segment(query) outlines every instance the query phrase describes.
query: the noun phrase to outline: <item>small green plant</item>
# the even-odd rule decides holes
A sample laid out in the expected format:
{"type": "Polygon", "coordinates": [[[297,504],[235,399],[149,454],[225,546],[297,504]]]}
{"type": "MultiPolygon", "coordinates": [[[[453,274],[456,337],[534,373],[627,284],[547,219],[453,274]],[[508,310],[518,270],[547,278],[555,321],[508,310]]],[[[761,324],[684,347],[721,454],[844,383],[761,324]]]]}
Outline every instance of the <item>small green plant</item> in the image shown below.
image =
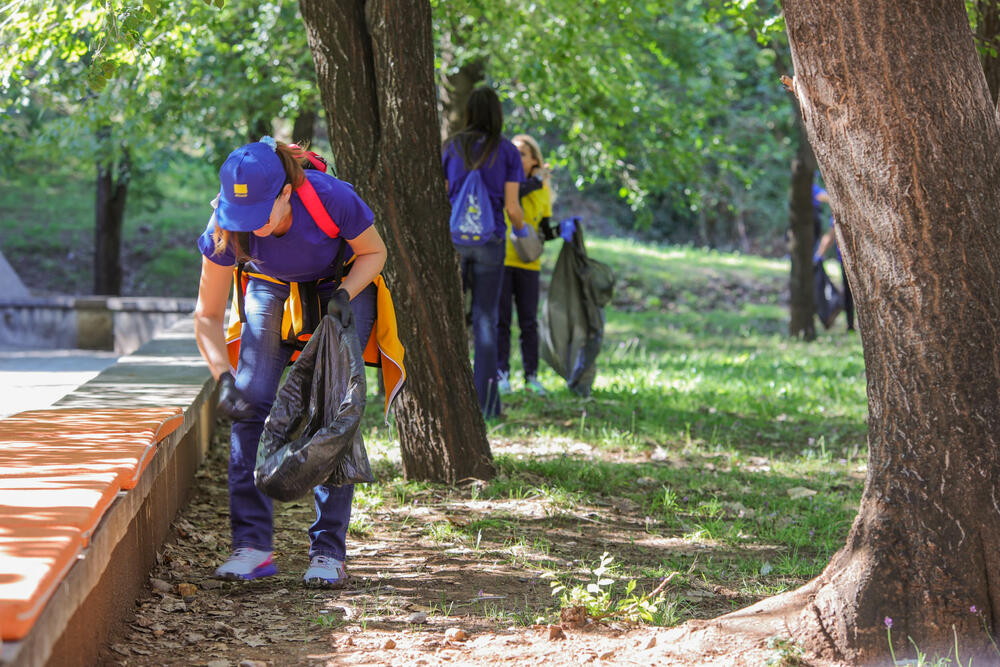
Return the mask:
{"type": "Polygon", "coordinates": [[[585,585],[578,585],[570,588],[557,580],[551,583],[553,595],[560,595],[561,608],[582,607],[588,617],[597,621],[613,618],[617,620],[636,623],[645,622],[660,625],[670,616],[664,612],[669,606],[662,591],[665,586],[678,572],[673,573],[664,579],[654,591],[640,596],[635,593],[637,582],[631,578],[625,585],[624,596],[616,598],[611,592],[616,581],[613,563],[615,557],[604,551],[598,566],[590,571],[595,579],[585,585]]]}
{"type": "Polygon", "coordinates": [[[310,622],[325,629],[336,629],[344,624],[344,620],[337,615],[330,613],[322,613],[310,619],[310,622]]]}
{"type": "Polygon", "coordinates": [[[807,664],[803,659],[804,649],[792,640],[784,637],[773,636],[767,639],[767,648],[775,652],[775,654],[768,658],[765,664],[769,666],[778,667],[796,667],[807,664]]]}

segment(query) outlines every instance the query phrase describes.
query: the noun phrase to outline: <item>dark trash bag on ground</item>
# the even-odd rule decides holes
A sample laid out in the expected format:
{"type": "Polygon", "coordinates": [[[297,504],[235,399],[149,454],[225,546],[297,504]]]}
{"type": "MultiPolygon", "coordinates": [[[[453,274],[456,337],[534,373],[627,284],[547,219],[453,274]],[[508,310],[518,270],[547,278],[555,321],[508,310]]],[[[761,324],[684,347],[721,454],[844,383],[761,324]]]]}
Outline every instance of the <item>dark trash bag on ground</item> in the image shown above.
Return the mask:
{"type": "Polygon", "coordinates": [[[271,498],[286,501],[301,497],[320,484],[337,485],[374,481],[359,428],[366,401],[366,379],[361,347],[353,325],[343,328],[333,317],[325,316],[290,370],[265,423],[258,449],[254,477],[257,488],[271,498]]]}
{"type": "Polygon", "coordinates": [[[565,379],[570,390],[582,396],[589,396],[596,374],[596,361],[601,345],[605,320],[603,308],[613,298],[614,274],[607,265],[587,256],[581,227],[578,223],[572,243],[564,242],[554,268],[548,292],[543,303],[540,321],[540,350],[542,358],[561,376],[565,379]]]}

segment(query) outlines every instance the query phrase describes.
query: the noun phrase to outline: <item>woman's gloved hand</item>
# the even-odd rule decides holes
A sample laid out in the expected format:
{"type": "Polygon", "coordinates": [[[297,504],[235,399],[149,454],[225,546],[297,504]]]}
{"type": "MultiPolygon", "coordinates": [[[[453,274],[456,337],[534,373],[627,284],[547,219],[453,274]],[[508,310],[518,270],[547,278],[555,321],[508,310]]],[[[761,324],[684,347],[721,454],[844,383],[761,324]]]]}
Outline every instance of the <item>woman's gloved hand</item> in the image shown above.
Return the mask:
{"type": "Polygon", "coordinates": [[[347,291],[342,288],[333,293],[329,301],[327,307],[327,314],[339,321],[342,327],[349,327],[353,322],[353,312],[350,305],[350,297],[347,291]]]}
{"type": "Polygon", "coordinates": [[[564,241],[571,243],[575,232],[576,231],[578,218],[572,217],[564,220],[559,223],[559,234],[564,241]]]}
{"type": "Polygon", "coordinates": [[[252,415],[251,406],[236,387],[234,378],[230,372],[226,372],[220,375],[218,382],[219,388],[219,397],[217,408],[221,414],[234,420],[242,420],[249,419],[252,415]]]}
{"type": "Polygon", "coordinates": [[[512,226],[511,227],[511,234],[512,238],[523,238],[529,235],[530,230],[527,224],[523,224],[520,230],[512,226]]]}

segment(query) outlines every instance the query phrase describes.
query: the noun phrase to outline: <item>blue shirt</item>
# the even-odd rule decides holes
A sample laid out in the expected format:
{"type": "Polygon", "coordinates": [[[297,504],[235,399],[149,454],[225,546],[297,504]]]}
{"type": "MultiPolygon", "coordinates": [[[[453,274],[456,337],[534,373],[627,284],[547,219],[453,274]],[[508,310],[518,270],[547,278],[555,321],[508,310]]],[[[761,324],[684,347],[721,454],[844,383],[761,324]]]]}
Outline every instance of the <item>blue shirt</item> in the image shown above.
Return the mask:
{"type": "MultiPolygon", "coordinates": [[[[487,158],[479,169],[493,205],[495,230],[494,235],[499,238],[504,239],[506,227],[503,213],[504,195],[504,184],[508,182],[520,183],[525,180],[520,154],[515,146],[507,139],[502,137],[494,155],[487,158]]],[[[452,142],[448,142],[443,154],[442,163],[449,186],[449,199],[453,205],[462,186],[469,173],[452,142]]]]}
{"type": "MultiPolygon", "coordinates": [[[[291,196],[292,224],[281,237],[269,236],[261,238],[249,233],[249,253],[255,260],[247,269],[288,282],[303,282],[333,275],[332,265],[345,239],[354,239],[373,224],[373,212],[355,192],[352,185],[317,170],[305,170],[305,174],[330,216],[340,229],[340,237],[332,238],[319,228],[296,193],[291,196]]],[[[221,254],[214,254],[214,242],[212,237],[215,227],[214,214],[198,241],[198,246],[203,255],[216,264],[229,267],[235,265],[235,253],[231,247],[221,254]]],[[[349,246],[344,251],[344,260],[349,259],[353,254],[349,246]]]]}

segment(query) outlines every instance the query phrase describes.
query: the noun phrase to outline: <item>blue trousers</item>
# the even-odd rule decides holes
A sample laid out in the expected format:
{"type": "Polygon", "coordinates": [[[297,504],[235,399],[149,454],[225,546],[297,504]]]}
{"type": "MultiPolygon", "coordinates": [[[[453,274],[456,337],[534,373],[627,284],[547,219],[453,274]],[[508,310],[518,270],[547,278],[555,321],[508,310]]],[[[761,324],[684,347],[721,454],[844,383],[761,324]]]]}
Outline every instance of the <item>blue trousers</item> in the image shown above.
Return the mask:
{"type": "Polygon", "coordinates": [[[520,330],[520,345],[525,379],[537,375],[539,354],[539,342],[537,313],[540,288],[540,272],[535,270],[505,266],[503,276],[498,319],[498,370],[509,373],[510,339],[513,307],[516,302],[518,322],[520,330]]]}
{"type": "MultiPolygon", "coordinates": [[[[273,544],[273,502],[256,488],[253,477],[257,451],[265,420],[275,399],[280,381],[294,348],[282,342],[280,331],[284,304],[290,290],[287,286],[251,278],[246,291],[245,300],[246,321],[242,331],[239,362],[235,382],[237,388],[253,407],[254,415],[250,420],[234,421],[232,425],[230,457],[228,473],[231,527],[234,549],[245,547],[271,552],[273,544]]],[[[317,486],[314,491],[317,518],[310,528],[310,556],[322,555],[344,560],[346,553],[345,540],[350,519],[353,485],[339,487],[317,486]]],[[[372,329],[375,317],[377,287],[370,285],[351,301],[356,329],[364,347],[372,329]]],[[[322,313],[334,289],[320,289],[322,313]]]]}
{"type": "Polygon", "coordinates": [[[495,237],[483,245],[474,246],[455,245],[460,256],[463,291],[472,290],[472,322],[474,345],[474,360],[473,364],[474,380],[481,409],[485,418],[499,417],[501,408],[497,379],[497,331],[498,309],[505,254],[504,239],[495,237]]]}

